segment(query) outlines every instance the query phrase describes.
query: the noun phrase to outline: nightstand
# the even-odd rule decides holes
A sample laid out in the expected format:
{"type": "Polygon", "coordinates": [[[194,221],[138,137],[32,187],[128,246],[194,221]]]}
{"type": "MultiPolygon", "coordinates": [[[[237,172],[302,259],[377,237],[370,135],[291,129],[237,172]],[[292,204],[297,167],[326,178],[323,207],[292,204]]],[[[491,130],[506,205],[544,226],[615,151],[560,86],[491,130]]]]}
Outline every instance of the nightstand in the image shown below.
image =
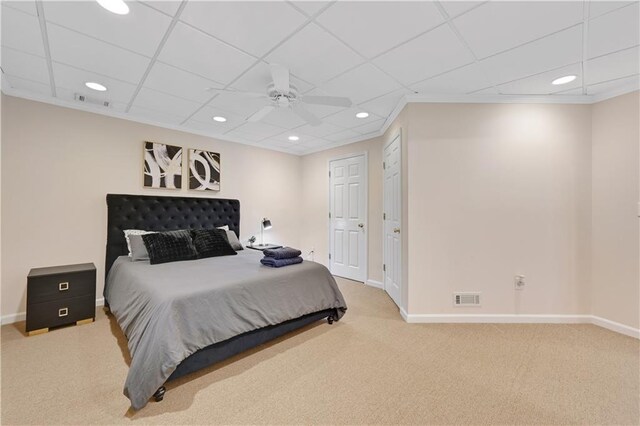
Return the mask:
{"type": "Polygon", "coordinates": [[[258,250],[262,251],[268,249],[275,249],[284,247],[280,245],[268,244],[257,244],[253,245],[247,245],[246,248],[251,249],[258,250]]]}
{"type": "Polygon", "coordinates": [[[27,279],[27,301],[26,330],[29,336],[48,332],[49,328],[74,323],[78,325],[95,321],[96,269],[93,263],[80,264],[30,269],[27,279]]]}

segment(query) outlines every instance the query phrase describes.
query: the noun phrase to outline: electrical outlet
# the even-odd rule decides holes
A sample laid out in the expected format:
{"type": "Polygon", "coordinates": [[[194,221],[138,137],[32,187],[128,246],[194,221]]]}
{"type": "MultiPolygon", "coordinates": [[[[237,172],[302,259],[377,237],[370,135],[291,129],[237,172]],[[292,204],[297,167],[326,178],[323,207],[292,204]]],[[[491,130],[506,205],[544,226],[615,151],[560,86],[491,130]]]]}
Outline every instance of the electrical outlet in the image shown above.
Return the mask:
{"type": "Polygon", "coordinates": [[[523,290],[525,286],[525,276],[521,275],[516,275],[514,279],[514,284],[515,290],[523,290]]]}

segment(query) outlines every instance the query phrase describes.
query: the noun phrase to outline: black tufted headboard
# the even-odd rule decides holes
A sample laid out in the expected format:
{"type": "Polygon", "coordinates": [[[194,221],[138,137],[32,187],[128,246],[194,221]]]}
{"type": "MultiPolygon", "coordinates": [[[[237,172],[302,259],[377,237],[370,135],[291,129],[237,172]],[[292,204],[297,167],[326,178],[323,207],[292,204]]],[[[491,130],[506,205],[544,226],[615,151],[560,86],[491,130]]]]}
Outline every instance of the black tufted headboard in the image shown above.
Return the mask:
{"type": "Polygon", "coordinates": [[[138,195],[107,194],[107,238],[105,272],[105,277],[118,256],[126,255],[128,251],[123,231],[127,229],[138,229],[158,231],[184,229],[193,229],[212,228],[227,225],[240,237],[240,204],[239,200],[208,198],[149,196],[138,195]]]}

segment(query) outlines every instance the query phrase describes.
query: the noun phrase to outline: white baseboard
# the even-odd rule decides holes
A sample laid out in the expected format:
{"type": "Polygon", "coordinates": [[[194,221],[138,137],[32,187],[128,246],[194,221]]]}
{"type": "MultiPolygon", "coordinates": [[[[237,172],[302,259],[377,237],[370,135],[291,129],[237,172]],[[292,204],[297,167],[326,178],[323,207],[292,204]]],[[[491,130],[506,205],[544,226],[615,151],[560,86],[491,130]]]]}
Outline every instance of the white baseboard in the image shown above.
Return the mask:
{"type": "Polygon", "coordinates": [[[383,289],[384,287],[382,282],[374,280],[368,279],[365,282],[366,285],[376,288],[383,289]]]}
{"type": "Polygon", "coordinates": [[[639,339],[640,339],[640,330],[626,325],[603,318],[596,316],[592,316],[592,324],[608,329],[615,332],[639,339]]]}
{"type": "Polygon", "coordinates": [[[524,324],[528,323],[547,324],[593,324],[621,334],[640,339],[640,330],[629,326],[593,315],[524,315],[502,314],[408,314],[404,309],[400,308],[400,312],[403,319],[408,323],[499,323],[524,324]]]}
{"type": "Polygon", "coordinates": [[[555,323],[559,324],[566,323],[591,323],[590,315],[526,315],[504,314],[405,314],[407,323],[555,323]]]}
{"type": "MultiPolygon", "coordinates": [[[[26,320],[26,312],[21,312],[14,314],[4,315],[0,318],[0,322],[2,325],[9,324],[17,322],[26,320]]],[[[104,298],[96,299],[96,306],[98,307],[104,305],[104,298]]]]}

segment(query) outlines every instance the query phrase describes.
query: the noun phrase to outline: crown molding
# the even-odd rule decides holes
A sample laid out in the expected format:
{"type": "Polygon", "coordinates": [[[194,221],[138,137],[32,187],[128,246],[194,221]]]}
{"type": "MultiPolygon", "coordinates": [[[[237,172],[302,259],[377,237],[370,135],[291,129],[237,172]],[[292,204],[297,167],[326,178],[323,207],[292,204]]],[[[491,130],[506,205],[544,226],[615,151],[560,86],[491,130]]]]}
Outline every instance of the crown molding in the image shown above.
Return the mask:
{"type": "Polygon", "coordinates": [[[411,94],[406,95],[408,103],[455,103],[466,104],[473,103],[508,104],[588,104],[593,103],[593,96],[589,95],[499,95],[495,94],[469,95],[432,95],[411,94]]]}

